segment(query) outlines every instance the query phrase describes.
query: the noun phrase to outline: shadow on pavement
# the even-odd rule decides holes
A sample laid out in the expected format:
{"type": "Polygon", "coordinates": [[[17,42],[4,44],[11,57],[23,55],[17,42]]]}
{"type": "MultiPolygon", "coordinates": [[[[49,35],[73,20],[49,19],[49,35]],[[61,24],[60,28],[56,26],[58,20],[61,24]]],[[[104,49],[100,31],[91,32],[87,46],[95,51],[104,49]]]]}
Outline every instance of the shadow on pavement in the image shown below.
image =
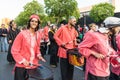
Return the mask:
{"type": "MultiPolygon", "coordinates": [[[[7,59],[7,53],[0,52],[0,80],[14,80],[14,73],[13,75],[12,71],[14,67],[14,64],[10,64],[8,63],[6,57],[7,59]]],[[[58,62],[58,67],[56,68],[51,68],[49,64],[49,55],[45,55],[45,59],[48,61],[44,63],[45,62],[39,62],[42,64],[46,66],[47,66],[53,70],[53,72],[54,80],[61,80],[60,71],[59,64],[58,62]]],[[[84,72],[78,67],[77,69],[75,66],[74,71],[74,80],[84,80],[84,72]]],[[[28,80],[36,80],[32,78],[31,78],[28,80]]]]}

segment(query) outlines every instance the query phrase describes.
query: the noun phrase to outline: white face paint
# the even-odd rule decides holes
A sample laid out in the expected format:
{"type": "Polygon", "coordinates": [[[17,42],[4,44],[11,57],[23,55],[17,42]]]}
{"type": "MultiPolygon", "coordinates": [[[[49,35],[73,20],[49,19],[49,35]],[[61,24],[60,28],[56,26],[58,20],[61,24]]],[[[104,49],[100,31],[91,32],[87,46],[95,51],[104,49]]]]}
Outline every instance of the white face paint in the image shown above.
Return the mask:
{"type": "Polygon", "coordinates": [[[109,29],[104,27],[102,27],[98,29],[99,32],[104,33],[108,33],[109,31],[109,29]]]}
{"type": "Polygon", "coordinates": [[[94,31],[98,31],[98,29],[99,29],[97,25],[96,26],[96,30],[94,31]]]}

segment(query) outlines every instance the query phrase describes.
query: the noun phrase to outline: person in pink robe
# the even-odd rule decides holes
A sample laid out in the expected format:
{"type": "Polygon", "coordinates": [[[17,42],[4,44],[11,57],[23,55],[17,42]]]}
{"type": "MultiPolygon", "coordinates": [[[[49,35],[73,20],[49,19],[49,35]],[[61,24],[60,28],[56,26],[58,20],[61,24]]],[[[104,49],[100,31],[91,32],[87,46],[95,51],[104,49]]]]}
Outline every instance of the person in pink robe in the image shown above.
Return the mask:
{"type": "MultiPolygon", "coordinates": [[[[117,26],[113,27],[111,32],[113,33],[111,37],[112,47],[115,48],[113,49],[117,51],[117,54],[120,55],[120,26],[117,26]]],[[[120,61],[119,62],[119,66],[117,67],[116,67],[112,65],[111,66],[111,71],[110,80],[120,80],[120,61]]],[[[120,57],[120,56],[119,57],[119,61],[120,59],[120,57]]]]}
{"type": "Polygon", "coordinates": [[[50,51],[48,50],[49,48],[48,44],[50,43],[49,40],[48,31],[49,33],[50,28],[50,24],[51,24],[49,20],[47,23],[47,24],[43,29],[43,37],[44,41],[43,39],[44,42],[42,42],[42,45],[44,45],[44,49],[42,51],[44,52],[43,56],[47,54],[47,51],[50,51]]]}
{"type": "Polygon", "coordinates": [[[48,21],[46,26],[45,26],[43,31],[45,43],[46,42],[50,41],[49,40],[48,33],[50,29],[51,28],[49,28],[51,23],[49,22],[51,21],[48,21]]]}
{"type": "Polygon", "coordinates": [[[109,42],[108,34],[106,34],[110,31],[105,28],[100,28],[99,31],[100,32],[92,31],[91,30],[87,32],[84,36],[83,40],[78,46],[79,51],[84,57],[85,55],[86,61],[86,65],[85,80],[109,80],[110,70],[110,57],[108,57],[108,56],[116,53],[110,45],[109,42]]]}
{"type": "Polygon", "coordinates": [[[37,65],[39,60],[41,60],[45,62],[45,60],[41,55],[40,50],[40,46],[39,42],[40,43],[41,36],[42,35],[38,34],[39,25],[40,23],[40,19],[38,15],[34,14],[32,15],[31,15],[29,20],[28,22],[27,29],[20,32],[15,39],[14,44],[13,42],[12,50],[11,48],[12,55],[16,63],[15,66],[15,71],[14,80],[26,80],[27,73],[27,69],[32,69],[37,68],[37,66],[33,66],[29,64],[33,64],[37,65]]]}
{"type": "MultiPolygon", "coordinates": [[[[118,67],[110,66],[112,67],[111,70],[110,80],[120,80],[120,63],[119,61],[119,66],[118,67]]],[[[119,33],[117,34],[116,35],[116,44],[117,46],[116,45],[117,50],[117,54],[120,55],[120,33],[119,33]]],[[[120,26],[119,26],[117,27],[115,28],[120,31],[120,26]]],[[[120,56],[119,59],[120,61],[120,56]]]]}
{"type": "Polygon", "coordinates": [[[54,38],[57,43],[59,45],[58,54],[59,58],[60,56],[60,64],[61,74],[62,80],[73,80],[73,69],[74,69],[73,65],[71,65],[68,61],[66,50],[65,48],[70,49],[71,49],[75,48],[76,42],[76,37],[78,36],[77,32],[74,27],[76,23],[76,18],[73,16],[72,15],[69,19],[68,24],[60,27],[56,32],[54,35],[54,38]]]}
{"type": "MultiPolygon", "coordinates": [[[[117,66],[113,65],[115,63],[112,63],[111,67],[111,71],[110,80],[120,80],[120,24],[120,18],[114,17],[113,16],[111,20],[110,18],[108,19],[111,25],[111,34],[112,32],[111,36],[111,40],[112,46],[115,51],[117,51],[117,55],[119,56],[114,57],[116,58],[112,60],[115,60],[111,62],[115,62],[118,60],[118,62],[119,64],[117,64],[115,65],[117,66]]],[[[109,27],[109,26],[108,25],[108,27],[109,27]]]]}

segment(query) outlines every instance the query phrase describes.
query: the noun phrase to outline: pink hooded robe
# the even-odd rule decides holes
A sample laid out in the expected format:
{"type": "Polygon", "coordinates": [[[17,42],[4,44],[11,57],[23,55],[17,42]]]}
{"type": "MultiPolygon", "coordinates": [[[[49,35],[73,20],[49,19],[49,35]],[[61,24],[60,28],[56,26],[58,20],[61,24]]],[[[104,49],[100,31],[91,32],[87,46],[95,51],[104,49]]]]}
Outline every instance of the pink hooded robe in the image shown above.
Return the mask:
{"type": "Polygon", "coordinates": [[[94,52],[102,54],[105,56],[112,54],[115,54],[115,52],[111,47],[108,42],[108,37],[98,32],[94,32],[88,31],[85,35],[83,41],[78,45],[79,51],[80,53],[86,57],[86,69],[85,80],[87,80],[88,72],[96,76],[102,77],[106,77],[109,76],[110,72],[110,68],[109,70],[110,64],[109,57],[105,57],[104,59],[98,59],[91,54],[91,52],[94,52]]]}
{"type": "MultiPolygon", "coordinates": [[[[118,49],[117,54],[120,54],[120,35],[119,33],[116,37],[116,42],[118,49]]],[[[112,67],[112,72],[117,75],[119,76],[120,74],[120,66],[118,67],[112,67]]]]}

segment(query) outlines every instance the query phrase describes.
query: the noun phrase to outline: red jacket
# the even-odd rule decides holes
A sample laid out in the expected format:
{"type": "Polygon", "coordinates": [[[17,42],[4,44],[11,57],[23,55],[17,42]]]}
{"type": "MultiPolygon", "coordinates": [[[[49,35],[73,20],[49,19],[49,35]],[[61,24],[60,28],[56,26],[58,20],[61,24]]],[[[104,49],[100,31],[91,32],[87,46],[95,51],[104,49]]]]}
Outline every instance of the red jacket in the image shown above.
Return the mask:
{"type": "MultiPolygon", "coordinates": [[[[35,38],[31,38],[30,35],[30,34],[29,30],[23,30],[25,31],[21,31],[17,36],[13,44],[11,51],[14,58],[16,62],[16,66],[21,67],[27,68],[21,63],[25,60],[26,60],[30,62],[31,60],[30,59],[32,56],[32,62],[35,64],[39,63],[38,62],[38,57],[36,56],[41,55],[40,50],[40,43],[39,45],[41,37],[41,36],[37,31],[36,34],[38,34],[33,37],[35,38]],[[35,43],[33,49],[32,53],[31,51],[31,45],[33,44],[30,44],[34,41],[35,43]],[[35,40],[31,40],[31,39],[35,39],[35,40]]],[[[31,67],[29,68],[33,68],[35,67],[31,67]]]]}
{"type": "MultiPolygon", "coordinates": [[[[70,42],[70,43],[65,45],[66,48],[70,49],[75,48],[75,44],[74,39],[75,41],[77,36],[78,36],[77,32],[74,27],[70,28],[69,29],[68,25],[66,25],[61,27],[56,31],[56,34],[55,32],[54,37],[58,45],[60,46],[64,43],[66,43],[70,42]]],[[[58,52],[58,56],[63,58],[67,58],[66,51],[66,50],[60,47],[59,46],[58,52]]]]}

